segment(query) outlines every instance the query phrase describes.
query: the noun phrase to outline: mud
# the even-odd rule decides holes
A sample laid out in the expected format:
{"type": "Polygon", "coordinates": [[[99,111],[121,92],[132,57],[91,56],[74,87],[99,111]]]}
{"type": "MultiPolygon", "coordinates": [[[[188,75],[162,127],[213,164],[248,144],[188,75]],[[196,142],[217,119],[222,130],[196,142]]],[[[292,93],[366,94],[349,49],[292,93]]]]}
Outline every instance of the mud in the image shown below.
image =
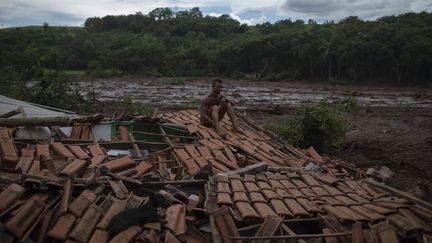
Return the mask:
{"type": "MultiPolygon", "coordinates": [[[[373,88],[361,86],[333,86],[324,84],[292,82],[265,82],[237,81],[229,80],[224,82],[224,93],[240,107],[244,107],[260,105],[287,105],[291,106],[305,103],[316,102],[325,98],[330,101],[339,100],[349,95],[355,96],[360,106],[413,107],[432,107],[432,91],[421,88],[405,88],[402,90],[398,88],[382,87],[377,87],[373,88]]],[[[95,91],[99,100],[108,100],[128,97],[137,102],[152,104],[159,106],[174,105],[181,105],[198,103],[204,95],[208,93],[211,80],[203,80],[185,81],[183,85],[170,85],[168,79],[100,79],[89,82],[88,80],[81,82],[85,94],[89,91],[95,91]]]]}

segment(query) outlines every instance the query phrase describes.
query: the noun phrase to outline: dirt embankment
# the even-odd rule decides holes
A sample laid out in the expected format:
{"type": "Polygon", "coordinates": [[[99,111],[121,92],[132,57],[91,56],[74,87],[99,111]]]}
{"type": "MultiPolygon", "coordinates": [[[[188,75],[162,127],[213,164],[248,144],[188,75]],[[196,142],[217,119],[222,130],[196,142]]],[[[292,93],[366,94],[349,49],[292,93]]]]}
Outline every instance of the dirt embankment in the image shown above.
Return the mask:
{"type": "MultiPolygon", "coordinates": [[[[283,116],[292,114],[296,106],[303,103],[316,102],[322,99],[332,101],[339,100],[349,95],[355,96],[359,106],[350,116],[351,121],[350,132],[347,137],[348,145],[344,152],[344,156],[353,160],[360,166],[367,167],[374,165],[386,165],[396,173],[387,183],[401,189],[406,190],[416,187],[416,182],[420,181],[432,188],[432,89],[406,87],[367,85],[333,86],[323,83],[283,82],[224,81],[225,93],[230,99],[235,101],[238,108],[249,110],[248,115],[262,124],[276,121],[283,116]],[[256,110],[275,105],[281,105],[280,116],[256,110]]],[[[117,99],[127,97],[135,101],[145,103],[163,110],[169,110],[175,107],[197,107],[200,100],[209,90],[211,79],[187,81],[180,85],[174,85],[164,79],[134,79],[130,80],[108,79],[82,83],[86,90],[95,90],[97,99],[104,100],[117,99]]]]}
{"type": "MultiPolygon", "coordinates": [[[[385,165],[391,169],[396,173],[386,182],[389,184],[403,190],[409,190],[415,187],[419,180],[427,188],[432,189],[432,108],[392,107],[359,107],[349,115],[351,123],[347,137],[347,144],[346,148],[341,155],[355,162],[359,167],[372,167],[378,165],[385,165]]],[[[295,108],[286,108],[283,115],[270,115],[265,112],[249,112],[249,116],[252,116],[255,120],[261,124],[265,124],[277,121],[284,116],[291,116],[294,112],[295,108]]]]}

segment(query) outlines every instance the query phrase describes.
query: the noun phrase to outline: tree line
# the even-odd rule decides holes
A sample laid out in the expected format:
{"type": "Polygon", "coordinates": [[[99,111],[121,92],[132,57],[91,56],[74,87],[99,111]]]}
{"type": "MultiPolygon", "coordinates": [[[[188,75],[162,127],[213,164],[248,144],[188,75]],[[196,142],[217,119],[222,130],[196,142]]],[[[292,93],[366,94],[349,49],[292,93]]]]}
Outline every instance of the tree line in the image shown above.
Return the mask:
{"type": "Polygon", "coordinates": [[[169,8],[157,8],[146,14],[139,12],[129,15],[94,17],[88,18],[82,27],[53,27],[46,23],[42,26],[34,27],[8,28],[0,30],[0,80],[4,86],[15,75],[14,79],[27,80],[38,78],[50,70],[79,70],[95,76],[126,75],[157,76],[214,76],[234,78],[247,78],[259,80],[292,80],[297,79],[363,82],[397,82],[407,84],[432,83],[432,13],[425,12],[383,17],[373,21],[364,21],[354,16],[348,17],[336,23],[332,21],[319,24],[310,19],[307,23],[301,20],[292,21],[288,19],[254,26],[246,26],[224,14],[218,17],[204,16],[199,8],[175,12],[169,8]]]}

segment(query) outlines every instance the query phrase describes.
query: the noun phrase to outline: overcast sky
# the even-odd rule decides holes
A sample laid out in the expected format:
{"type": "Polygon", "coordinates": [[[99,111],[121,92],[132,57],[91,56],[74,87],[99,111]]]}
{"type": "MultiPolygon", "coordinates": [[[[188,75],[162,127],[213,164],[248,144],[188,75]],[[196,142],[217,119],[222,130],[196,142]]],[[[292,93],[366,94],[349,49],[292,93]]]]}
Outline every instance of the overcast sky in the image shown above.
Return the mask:
{"type": "Polygon", "coordinates": [[[73,26],[81,26],[86,18],[96,16],[101,17],[108,15],[133,14],[137,12],[147,13],[156,7],[170,7],[179,10],[187,9],[199,6],[205,15],[218,16],[222,14],[227,14],[243,23],[251,25],[268,21],[273,22],[282,19],[292,18],[291,20],[301,19],[306,21],[312,19],[321,22],[328,20],[333,20],[337,21],[348,16],[356,16],[366,20],[373,20],[382,16],[393,15],[409,12],[419,12],[423,11],[432,12],[432,0],[426,0],[230,0],[182,0],[178,1],[166,0],[0,0],[0,27],[9,27],[35,25],[42,25],[46,20],[50,25],[73,26]]]}

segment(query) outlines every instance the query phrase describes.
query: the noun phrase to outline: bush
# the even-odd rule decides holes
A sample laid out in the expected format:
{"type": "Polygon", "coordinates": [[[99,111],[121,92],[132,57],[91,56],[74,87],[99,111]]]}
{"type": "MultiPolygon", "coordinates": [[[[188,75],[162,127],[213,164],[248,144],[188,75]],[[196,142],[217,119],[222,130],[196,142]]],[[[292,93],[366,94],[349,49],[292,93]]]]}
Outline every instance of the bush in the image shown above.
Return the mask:
{"type": "Polygon", "coordinates": [[[265,126],[293,145],[303,148],[307,148],[313,146],[319,153],[334,153],[345,145],[345,134],[347,130],[348,123],[344,118],[342,112],[338,109],[325,101],[318,102],[320,103],[309,105],[303,105],[297,109],[293,117],[284,119],[281,124],[277,125],[273,124],[265,126]]]}
{"type": "Polygon", "coordinates": [[[126,111],[139,115],[148,115],[152,114],[153,110],[152,108],[142,103],[138,102],[133,102],[131,98],[127,98],[119,101],[113,101],[111,105],[113,110],[118,111],[126,111]]]}
{"type": "Polygon", "coordinates": [[[29,90],[26,86],[23,77],[17,72],[12,68],[8,67],[7,67],[0,69],[0,94],[12,98],[24,100],[29,100],[32,98],[29,94],[29,90]]]}
{"type": "Polygon", "coordinates": [[[356,98],[352,95],[347,95],[349,96],[344,97],[341,101],[336,104],[336,109],[343,112],[352,112],[357,106],[358,102],[356,98]]]}
{"type": "Polygon", "coordinates": [[[43,77],[37,81],[33,88],[33,93],[32,102],[40,104],[59,108],[64,109],[69,109],[73,110],[77,108],[79,104],[83,103],[84,99],[80,93],[80,89],[78,83],[69,78],[65,73],[57,72],[58,71],[48,73],[43,77]]]}
{"type": "Polygon", "coordinates": [[[328,79],[328,83],[332,85],[340,85],[342,86],[347,84],[348,83],[344,80],[337,79],[335,78],[331,77],[328,79]]]}

